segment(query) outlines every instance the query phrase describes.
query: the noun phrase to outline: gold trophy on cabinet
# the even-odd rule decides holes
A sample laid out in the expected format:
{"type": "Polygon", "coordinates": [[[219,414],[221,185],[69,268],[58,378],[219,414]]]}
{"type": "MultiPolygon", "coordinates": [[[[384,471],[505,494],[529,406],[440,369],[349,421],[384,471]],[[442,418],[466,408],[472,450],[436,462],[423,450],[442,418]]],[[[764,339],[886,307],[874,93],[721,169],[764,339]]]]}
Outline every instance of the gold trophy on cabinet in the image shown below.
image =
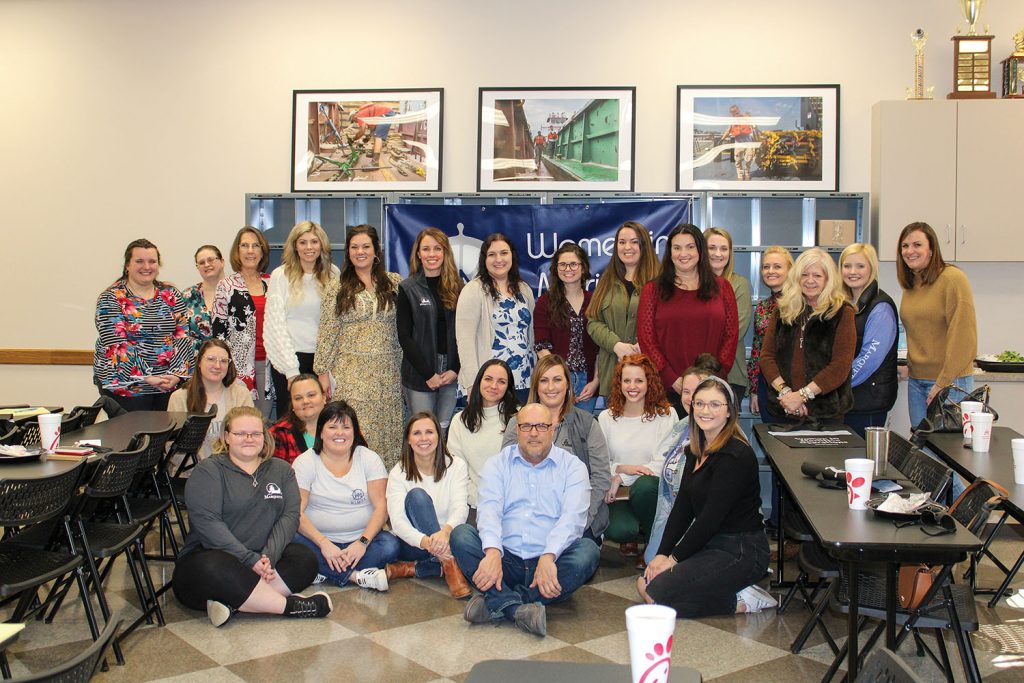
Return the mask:
{"type": "Polygon", "coordinates": [[[911,35],[911,42],[915,49],[915,58],[914,83],[913,87],[906,88],[906,100],[933,100],[934,86],[925,87],[924,82],[924,58],[923,51],[928,39],[928,35],[923,29],[919,28],[911,35]]]}
{"type": "Polygon", "coordinates": [[[952,37],[953,45],[953,91],[947,95],[947,99],[988,99],[996,97],[996,93],[991,90],[991,46],[994,36],[977,34],[976,26],[985,0],[957,0],[968,25],[967,35],[957,35],[952,37]]]}

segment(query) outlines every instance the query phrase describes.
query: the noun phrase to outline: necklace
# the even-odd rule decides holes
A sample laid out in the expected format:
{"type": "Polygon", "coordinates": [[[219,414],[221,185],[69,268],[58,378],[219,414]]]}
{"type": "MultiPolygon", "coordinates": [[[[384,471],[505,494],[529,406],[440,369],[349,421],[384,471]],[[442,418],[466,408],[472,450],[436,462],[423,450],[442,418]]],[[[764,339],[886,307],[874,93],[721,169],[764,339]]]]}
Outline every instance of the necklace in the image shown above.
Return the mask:
{"type": "Polygon", "coordinates": [[[802,349],[804,345],[805,329],[810,317],[809,315],[805,316],[802,316],[802,321],[800,326],[799,347],[802,349]]]}

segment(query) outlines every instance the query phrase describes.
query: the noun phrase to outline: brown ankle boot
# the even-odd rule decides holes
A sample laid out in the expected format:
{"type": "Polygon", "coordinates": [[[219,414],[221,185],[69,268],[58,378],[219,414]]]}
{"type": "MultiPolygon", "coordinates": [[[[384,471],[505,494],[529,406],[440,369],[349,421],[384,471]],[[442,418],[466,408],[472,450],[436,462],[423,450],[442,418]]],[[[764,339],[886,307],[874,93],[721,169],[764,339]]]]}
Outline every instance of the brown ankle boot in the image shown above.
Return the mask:
{"type": "Polygon", "coordinates": [[[389,581],[401,578],[411,578],[415,577],[415,562],[409,561],[389,563],[386,566],[386,574],[389,581]]]}
{"type": "Polygon", "coordinates": [[[471,587],[462,572],[454,558],[442,561],[442,575],[445,579],[448,585],[452,598],[461,599],[470,595],[472,591],[471,587]]]}

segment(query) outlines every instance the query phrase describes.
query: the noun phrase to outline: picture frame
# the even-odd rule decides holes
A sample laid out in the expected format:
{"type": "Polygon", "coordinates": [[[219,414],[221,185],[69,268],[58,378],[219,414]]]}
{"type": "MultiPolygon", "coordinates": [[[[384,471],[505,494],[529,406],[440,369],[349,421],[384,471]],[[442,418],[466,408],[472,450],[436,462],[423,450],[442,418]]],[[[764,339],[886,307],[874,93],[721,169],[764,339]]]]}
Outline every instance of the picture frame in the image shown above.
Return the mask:
{"type": "Polygon", "coordinates": [[[481,87],[479,91],[477,168],[477,191],[634,191],[635,87],[534,87],[512,88],[481,87]],[[539,136],[545,139],[543,145],[536,144],[539,136]]]}
{"type": "Polygon", "coordinates": [[[839,191],[839,120],[840,86],[836,84],[817,85],[677,85],[676,190],[793,191],[839,191]]]}
{"type": "Polygon", "coordinates": [[[443,88],[421,89],[339,90],[293,90],[291,192],[344,192],[441,191],[443,140],[443,88]]]}

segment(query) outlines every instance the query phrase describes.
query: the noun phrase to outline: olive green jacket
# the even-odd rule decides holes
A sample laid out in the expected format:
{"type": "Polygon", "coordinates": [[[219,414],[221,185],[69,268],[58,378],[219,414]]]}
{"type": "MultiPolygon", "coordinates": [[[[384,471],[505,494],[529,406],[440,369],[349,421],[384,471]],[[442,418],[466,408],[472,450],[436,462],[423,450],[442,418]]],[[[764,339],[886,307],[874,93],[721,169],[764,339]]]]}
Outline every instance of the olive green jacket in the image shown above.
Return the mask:
{"type": "Polygon", "coordinates": [[[614,349],[615,343],[622,342],[633,344],[637,343],[637,313],[640,296],[640,288],[636,288],[632,296],[628,296],[625,288],[617,285],[609,293],[601,304],[596,320],[592,319],[588,322],[588,332],[599,348],[597,363],[601,396],[608,397],[618,359],[614,349]]]}
{"type": "Polygon", "coordinates": [[[736,359],[728,375],[727,380],[730,384],[745,387],[750,386],[746,371],[745,344],[745,337],[751,321],[752,313],[752,298],[751,285],[745,277],[734,272],[727,279],[733,288],[737,305],[739,332],[737,346],[736,359]]]}

